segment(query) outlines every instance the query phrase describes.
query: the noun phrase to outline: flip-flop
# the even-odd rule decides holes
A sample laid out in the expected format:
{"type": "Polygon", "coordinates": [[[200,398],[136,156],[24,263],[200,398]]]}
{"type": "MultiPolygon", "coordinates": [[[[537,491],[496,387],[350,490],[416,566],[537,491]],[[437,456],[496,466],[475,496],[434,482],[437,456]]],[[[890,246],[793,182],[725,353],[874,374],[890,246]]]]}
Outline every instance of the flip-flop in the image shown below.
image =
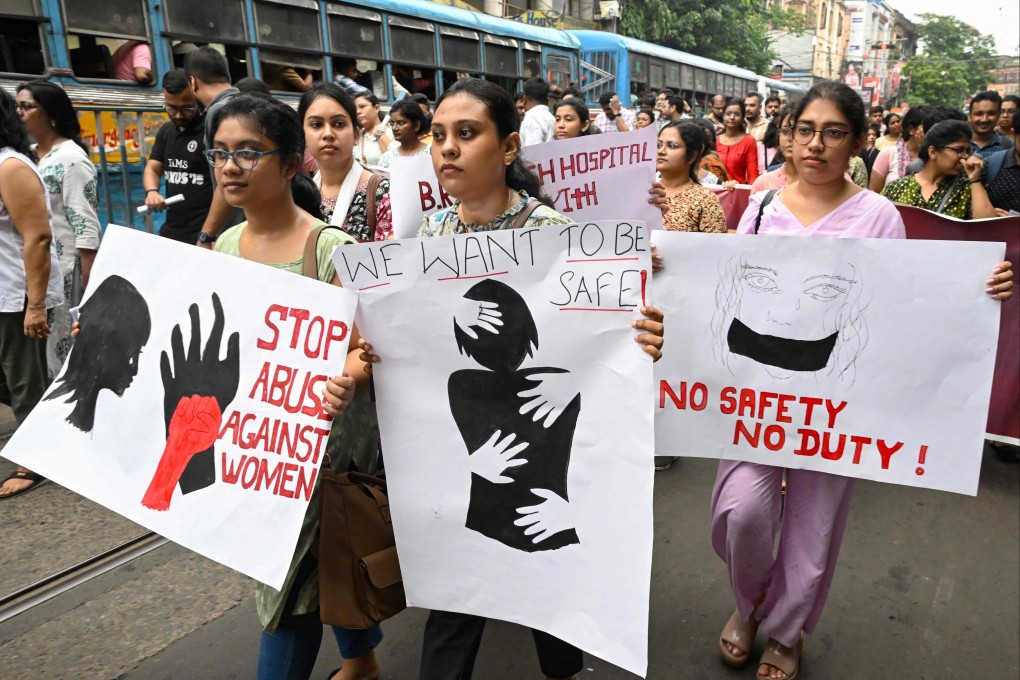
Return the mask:
{"type": "Polygon", "coordinates": [[[0,495],[0,500],[10,499],[26,493],[38,487],[42,482],[46,481],[46,477],[30,471],[15,471],[4,480],[4,482],[13,479],[18,479],[32,482],[30,485],[18,491],[8,494],[0,495]]]}
{"type": "MultiPolygon", "coordinates": [[[[802,635],[794,647],[786,647],[774,639],[770,638],[759,662],[759,668],[763,665],[770,665],[786,674],[785,680],[796,680],[799,674],[799,665],[802,651],[803,637],[802,635]]],[[[756,675],[759,679],[764,676],[756,675]]]]}
{"type": "Polygon", "coordinates": [[[719,639],[719,650],[722,661],[728,666],[735,669],[740,669],[747,665],[759,624],[752,615],[746,623],[741,620],[739,609],[735,609],[724,627],[719,639]],[[725,641],[744,652],[742,656],[736,656],[726,648],[725,641]]]}

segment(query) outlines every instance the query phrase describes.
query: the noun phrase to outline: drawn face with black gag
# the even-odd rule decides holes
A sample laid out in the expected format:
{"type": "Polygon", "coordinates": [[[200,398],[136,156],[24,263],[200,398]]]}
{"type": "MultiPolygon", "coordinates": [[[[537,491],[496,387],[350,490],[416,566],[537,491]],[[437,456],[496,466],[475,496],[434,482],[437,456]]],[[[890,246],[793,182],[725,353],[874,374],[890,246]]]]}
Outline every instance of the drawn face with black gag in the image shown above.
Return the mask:
{"type": "Polygon", "coordinates": [[[813,373],[853,380],[856,360],[866,344],[867,334],[862,314],[867,305],[862,302],[862,272],[851,263],[843,262],[828,266],[801,261],[773,263],[758,255],[752,257],[744,255],[727,264],[716,292],[717,309],[713,324],[716,355],[733,372],[733,355],[742,356],[762,365],[768,374],[776,378],[789,378],[798,373],[813,373]]]}
{"type": "Polygon", "coordinates": [[[79,319],[81,332],[69,357],[66,369],[57,380],[58,386],[46,399],[51,400],[64,395],[70,395],[66,401],[75,401],[75,407],[65,420],[82,431],[89,432],[93,429],[96,402],[100,391],[106,389],[119,396],[123,395],[137,375],[140,353],[150,336],[151,322],[148,307],[143,297],[131,283],[122,277],[114,275],[103,280],[92,295],[81,307],[79,319]]]}

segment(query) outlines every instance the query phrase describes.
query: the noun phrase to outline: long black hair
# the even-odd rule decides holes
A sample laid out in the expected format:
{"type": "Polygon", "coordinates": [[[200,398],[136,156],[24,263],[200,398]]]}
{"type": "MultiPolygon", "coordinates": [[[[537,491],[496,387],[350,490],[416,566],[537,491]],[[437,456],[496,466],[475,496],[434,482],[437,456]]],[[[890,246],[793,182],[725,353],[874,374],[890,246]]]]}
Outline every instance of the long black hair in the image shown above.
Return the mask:
{"type": "Polygon", "coordinates": [[[304,93],[300,99],[297,111],[299,120],[303,123],[308,109],[315,100],[321,97],[327,97],[333,99],[344,109],[355,128],[360,128],[357,118],[354,99],[341,88],[330,82],[319,82],[313,84],[309,90],[304,93]]]}
{"type": "MultiPolygon", "coordinates": [[[[740,110],[740,115],[741,129],[746,131],[747,126],[746,117],[746,107],[745,100],[733,97],[726,99],[723,110],[725,119],[725,110],[733,106],[737,106],[740,110]]],[[[724,119],[723,124],[725,127],[725,121],[724,119]]]]}
{"type": "MultiPolygon", "coordinates": [[[[474,78],[464,78],[456,81],[438,100],[436,109],[448,97],[458,95],[470,96],[484,105],[490,118],[496,126],[499,139],[504,140],[512,134],[519,132],[521,122],[513,100],[507,91],[492,82],[474,78]]],[[[553,203],[547,196],[543,195],[538,177],[526,167],[518,153],[505,171],[505,183],[513,190],[526,193],[549,207],[553,207],[553,203]]]]}
{"type": "Polygon", "coordinates": [[[786,104],[775,114],[767,129],[762,141],[766,149],[772,148],[776,149],[776,154],[773,156],[771,165],[787,162],[785,156],[780,145],[780,141],[782,122],[793,114],[794,105],[790,104],[786,104]]]}
{"type": "Polygon", "coordinates": [[[665,126],[659,131],[659,137],[667,130],[676,130],[685,146],[685,159],[690,163],[689,170],[689,176],[692,182],[699,183],[698,173],[701,159],[707,151],[707,141],[702,126],[690,120],[673,121],[665,126]]]}
{"type": "MultiPolygon", "coordinates": [[[[377,108],[380,106],[380,100],[374,93],[361,93],[354,97],[355,102],[359,99],[366,99],[369,103],[371,105],[377,108]]],[[[383,115],[381,111],[376,114],[380,123],[383,119],[383,115]]]]}
{"type": "Polygon", "coordinates": [[[10,148],[16,152],[20,153],[35,161],[36,156],[32,148],[30,139],[15,106],[15,100],[4,90],[0,88],[0,148],[10,148]]]}
{"type": "Polygon", "coordinates": [[[62,136],[73,141],[89,156],[91,150],[81,137],[81,130],[77,115],[70,99],[65,91],[57,84],[47,81],[38,79],[24,82],[17,88],[17,92],[27,90],[38,105],[52,120],[55,131],[62,136]]]}

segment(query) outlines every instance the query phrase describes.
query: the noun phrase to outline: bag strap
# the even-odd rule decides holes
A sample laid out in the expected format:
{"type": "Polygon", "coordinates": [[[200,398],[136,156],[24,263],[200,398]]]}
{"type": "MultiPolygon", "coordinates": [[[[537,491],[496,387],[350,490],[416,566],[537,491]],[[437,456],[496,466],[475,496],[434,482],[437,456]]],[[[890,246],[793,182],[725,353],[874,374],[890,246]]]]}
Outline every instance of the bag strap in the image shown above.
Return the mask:
{"type": "Polygon", "coordinates": [[[986,186],[990,186],[995,180],[1004,165],[1005,158],[1009,150],[1007,149],[1006,151],[993,154],[989,157],[986,166],[986,186]]]}
{"type": "Polygon", "coordinates": [[[302,275],[319,281],[318,271],[317,252],[318,238],[325,229],[340,229],[337,226],[328,224],[319,224],[310,231],[305,244],[302,262],[302,275]]]}
{"type": "Polygon", "coordinates": [[[942,198],[935,212],[941,214],[951,198],[956,191],[962,184],[963,181],[967,181],[965,174],[960,176],[957,176],[949,186],[946,192],[942,198]]]}
{"type": "Polygon", "coordinates": [[[765,207],[773,200],[779,189],[770,189],[763,198],[756,217],[753,233],[758,235],[765,207]]]}
{"type": "Polygon", "coordinates": [[[528,203],[518,214],[508,228],[511,229],[516,229],[524,226],[529,218],[541,204],[538,200],[532,197],[529,197],[528,203]]]}
{"type": "Polygon", "coordinates": [[[381,177],[373,173],[368,181],[366,189],[366,216],[369,232],[372,236],[372,240],[375,240],[375,233],[377,221],[376,206],[376,196],[378,187],[381,181],[381,177]]]}

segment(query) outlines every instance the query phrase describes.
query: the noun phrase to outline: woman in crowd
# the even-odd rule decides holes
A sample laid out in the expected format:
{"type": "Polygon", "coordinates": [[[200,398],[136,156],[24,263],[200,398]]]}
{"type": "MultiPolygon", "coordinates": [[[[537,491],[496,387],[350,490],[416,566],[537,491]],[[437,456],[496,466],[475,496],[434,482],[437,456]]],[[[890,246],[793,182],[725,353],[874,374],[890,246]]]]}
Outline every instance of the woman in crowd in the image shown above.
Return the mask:
{"type": "Polygon", "coordinates": [[[884,116],[885,134],[877,139],[874,146],[880,151],[889,146],[895,145],[900,139],[903,131],[903,124],[901,116],[896,113],[889,113],[884,116]]]}
{"type": "Polygon", "coordinates": [[[654,122],[654,114],[651,110],[645,109],[640,109],[636,115],[636,121],[635,126],[637,130],[652,125],[654,122]]]}
{"type": "Polygon", "coordinates": [[[875,146],[876,141],[880,135],[880,128],[877,126],[868,126],[866,133],[866,140],[858,155],[863,160],[870,179],[873,164],[880,151],[875,146]]]}
{"type": "MultiPolygon", "coordinates": [[[[717,643],[724,663],[738,668],[746,665],[759,625],[770,637],[757,671],[758,678],[789,679],[798,676],[803,633],[811,634],[822,612],[834,572],[854,485],[854,479],[806,470],[785,470],[788,485],[784,502],[780,492],[784,473],[783,468],[737,461],[721,461],[712,498],[712,545],[726,562],[737,605],[717,643]]],[[[865,135],[865,109],[857,93],[842,83],[829,81],[813,87],[793,110],[793,156],[789,159],[797,169],[798,181],[779,191],[763,209],[764,193],[752,195],[737,232],[816,237],[905,238],[905,228],[896,208],[883,196],[863,190],[845,177],[851,156],[857,153],[865,135]]],[[[999,300],[1010,296],[1012,274],[1009,263],[999,264],[987,289],[999,300]]]]}
{"type": "Polygon", "coordinates": [[[966,220],[977,218],[995,217],[995,212],[982,181],[983,163],[979,157],[971,156],[970,145],[972,133],[968,123],[956,120],[947,120],[933,125],[922,141],[918,156],[924,163],[924,168],[915,174],[900,178],[886,185],[882,193],[889,200],[966,220]]]}
{"type": "Polygon", "coordinates": [[[560,101],[554,108],[554,130],[557,139],[569,139],[590,134],[593,128],[588,107],[581,98],[571,97],[560,101]]]}
{"type": "Polygon", "coordinates": [[[379,99],[373,94],[360,94],[354,101],[357,111],[357,121],[362,130],[357,146],[357,158],[362,167],[377,166],[381,157],[388,149],[393,139],[392,133],[388,126],[382,124],[379,99]]]}
{"type": "Polygon", "coordinates": [[[703,118],[698,118],[693,121],[703,128],[706,144],[704,154],[699,164],[699,181],[703,184],[708,185],[719,184],[730,180],[724,165],[716,152],[716,139],[715,126],[709,121],[703,118]]]}
{"type": "Polygon", "coordinates": [[[665,189],[666,205],[663,215],[663,228],[669,231],[726,232],[725,216],[718,198],[714,192],[699,183],[698,175],[699,163],[706,145],[703,128],[692,121],[680,121],[667,124],[658,134],[656,168],[660,176],[660,181],[665,189]]]}
{"type": "Polygon", "coordinates": [[[918,158],[921,141],[924,135],[923,122],[932,107],[922,105],[910,109],[902,119],[902,132],[898,142],[879,152],[873,164],[869,184],[870,191],[881,193],[887,184],[908,174],[907,167],[911,161],[918,158]]]}
{"type": "Polygon", "coordinates": [[[756,179],[752,185],[751,193],[784,187],[798,180],[796,167],[790,160],[794,150],[794,146],[792,130],[793,110],[794,105],[788,104],[781,109],[779,113],[774,116],[773,121],[778,123],[779,147],[777,157],[783,160],[776,168],[767,172],[756,179]]]}
{"type": "MultiPolygon", "coordinates": [[[[339,87],[331,83],[318,83],[302,96],[298,108],[298,114],[303,124],[307,148],[316,161],[319,171],[313,178],[321,193],[321,215],[325,221],[340,227],[343,231],[360,242],[388,239],[392,237],[392,223],[388,190],[390,181],[379,178],[363,168],[353,154],[368,133],[360,129],[358,123],[364,115],[356,109],[355,102],[339,87]],[[369,187],[372,188],[373,200],[369,201],[369,187]]],[[[378,105],[375,110],[369,109],[368,117],[377,119],[378,105]]],[[[358,98],[364,100],[371,95],[358,98]]]]}
{"type": "Polygon", "coordinates": [[[395,157],[412,157],[430,155],[430,145],[422,142],[419,137],[426,131],[427,117],[415,100],[405,98],[394,104],[390,111],[390,123],[394,140],[399,144],[390,144],[387,150],[379,159],[379,167],[388,168],[395,157]]]}
{"type": "MultiPolygon", "coordinates": [[[[49,382],[47,375],[46,339],[51,333],[47,320],[48,312],[63,302],[63,288],[60,268],[52,241],[45,186],[34,162],[34,153],[12,97],[0,88],[0,292],[0,383],[3,387],[2,401],[12,407],[17,422],[21,424],[41,398],[49,382]]],[[[0,500],[14,497],[30,491],[43,481],[43,477],[23,467],[18,467],[0,485],[0,500]]]]}
{"type": "MultiPolygon", "coordinates": [[[[300,275],[304,251],[311,232],[324,223],[295,204],[294,197],[305,141],[300,121],[292,108],[272,99],[244,94],[235,96],[219,109],[210,123],[213,147],[205,152],[228,203],[244,210],[247,220],[223,233],[214,247],[217,251],[300,275]]],[[[306,513],[290,568],[281,591],[260,584],[256,586],[256,605],[263,630],[259,653],[258,679],[308,679],[314,666],[321,641],[322,625],[318,613],[318,583],[316,562],[309,552],[319,524],[318,499],[313,497],[306,513]]],[[[345,662],[343,668],[331,676],[335,680],[373,679],[381,677],[373,651],[383,636],[378,626],[360,631],[332,628],[345,662]]],[[[356,349],[344,368],[345,377],[336,376],[327,383],[328,402],[323,403],[328,414],[338,419],[350,402],[357,382],[365,384],[367,376],[356,349]]],[[[353,238],[335,229],[326,229],[319,233],[315,250],[318,280],[340,285],[330,257],[334,247],[354,242],[353,238]]],[[[327,445],[333,469],[347,469],[351,457],[337,447],[333,435],[327,445]]]]}
{"type": "MultiPolygon", "coordinates": [[[[432,122],[434,142],[432,149],[433,166],[441,185],[456,202],[425,219],[420,235],[429,237],[513,228],[518,225],[528,228],[567,224],[572,221],[557,213],[540,194],[538,178],[527,169],[520,157],[519,117],[509,94],[493,82],[466,77],[455,82],[440,98],[432,122]]],[[[421,680],[470,677],[486,620],[477,616],[432,610],[426,625],[420,674],[421,680]]],[[[583,669],[583,654],[579,649],[541,631],[533,631],[541,668],[547,678],[573,678],[583,669]]],[[[662,315],[654,307],[645,307],[640,311],[648,317],[633,324],[640,333],[635,339],[655,360],[661,355],[662,315]]],[[[362,359],[371,363],[379,360],[368,343],[361,341],[362,359]]]]}
{"type": "Polygon", "coordinates": [[[17,92],[17,105],[26,128],[36,144],[36,152],[52,210],[51,224],[63,275],[64,301],[54,311],[47,347],[47,362],[51,380],[59,372],[71,348],[71,320],[69,309],[80,303],[100,241],[101,231],[97,214],[98,206],[97,173],[89,155],[89,150],[81,138],[77,115],[69,98],[62,88],[52,82],[33,80],[20,85],[17,92]]]}
{"type": "Polygon", "coordinates": [[[723,115],[723,133],[717,138],[716,151],[726,168],[729,179],[741,184],[752,184],[759,174],[757,145],[754,138],[746,133],[745,109],[744,100],[732,98],[726,102],[723,115]]]}
{"type": "Polygon", "coordinates": [[[785,160],[782,152],[780,131],[781,123],[779,115],[774,115],[770,121],[762,140],[757,143],[758,151],[758,164],[761,174],[759,178],[767,172],[779,167],[785,160]]]}

